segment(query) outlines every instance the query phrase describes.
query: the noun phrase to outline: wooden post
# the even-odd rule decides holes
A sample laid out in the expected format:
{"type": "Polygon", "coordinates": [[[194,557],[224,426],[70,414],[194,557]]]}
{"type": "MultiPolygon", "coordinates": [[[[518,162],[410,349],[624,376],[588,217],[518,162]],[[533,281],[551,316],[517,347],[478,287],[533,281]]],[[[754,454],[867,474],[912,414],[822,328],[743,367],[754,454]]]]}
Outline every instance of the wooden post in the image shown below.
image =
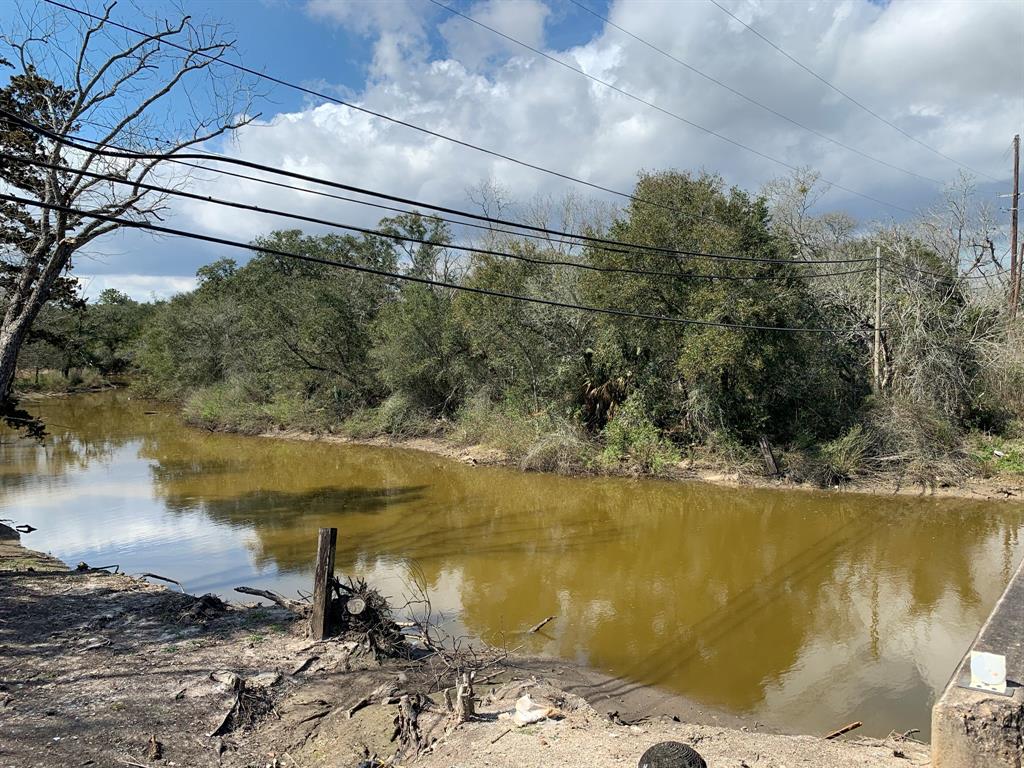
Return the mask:
{"type": "Polygon", "coordinates": [[[872,388],[875,395],[879,395],[881,388],[881,350],[880,339],[881,317],[881,266],[880,247],[876,245],[875,295],[874,331],[873,352],[873,371],[872,388]]]}
{"type": "Polygon", "coordinates": [[[313,603],[310,624],[312,638],[319,640],[324,639],[330,632],[331,583],[334,575],[335,553],[337,537],[337,528],[319,528],[318,541],[314,580],[313,603]]]}
{"type": "Polygon", "coordinates": [[[759,444],[765,464],[769,474],[774,477],[778,477],[780,473],[772,451],[771,446],[766,436],[762,435],[759,438],[759,444]]]}

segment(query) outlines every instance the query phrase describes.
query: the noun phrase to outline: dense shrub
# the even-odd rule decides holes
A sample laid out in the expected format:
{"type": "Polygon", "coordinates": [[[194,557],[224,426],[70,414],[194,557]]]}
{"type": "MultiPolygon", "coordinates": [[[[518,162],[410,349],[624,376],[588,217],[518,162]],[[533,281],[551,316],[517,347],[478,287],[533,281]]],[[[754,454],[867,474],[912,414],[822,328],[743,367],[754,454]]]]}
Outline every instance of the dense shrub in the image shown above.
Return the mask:
{"type": "Polygon", "coordinates": [[[461,254],[447,246],[452,233],[435,219],[409,214],[381,221],[380,234],[357,237],[280,232],[256,240],[275,249],[366,266],[436,284],[362,274],[258,253],[242,267],[226,259],[200,269],[198,289],[149,308],[130,344],[113,332],[112,318],[143,316],[125,297],[107,296],[89,347],[94,358],[139,368],[144,392],[183,399],[189,420],[210,428],[339,430],[356,437],[444,434],[452,441],[496,447],[528,470],[669,473],[684,454],[698,464],[751,475],[765,471],[757,442],[764,436],[774,445],[790,478],[830,485],[885,474],[923,485],[955,481],[977,465],[993,473],[1015,465],[981,446],[967,455],[963,438],[972,430],[1009,439],[1024,413],[1024,331],[1006,322],[1003,297],[954,279],[962,252],[932,222],[867,231],[836,215],[808,216],[804,183],[763,198],[728,186],[716,175],[673,172],[641,174],[633,203],[613,215],[587,221],[588,232],[645,247],[604,247],[530,240],[508,233],[489,233],[488,245],[518,258],[485,253],[461,254]],[[873,395],[870,364],[874,298],[874,270],[817,267],[813,280],[803,259],[870,258],[878,245],[889,255],[883,278],[885,316],[879,393],[873,395]],[[662,316],[661,321],[565,309],[508,299],[509,294],[662,316]],[[585,271],[545,261],[576,261],[598,269],[585,271]],[[702,254],[743,254],[724,261],[702,254]]]}

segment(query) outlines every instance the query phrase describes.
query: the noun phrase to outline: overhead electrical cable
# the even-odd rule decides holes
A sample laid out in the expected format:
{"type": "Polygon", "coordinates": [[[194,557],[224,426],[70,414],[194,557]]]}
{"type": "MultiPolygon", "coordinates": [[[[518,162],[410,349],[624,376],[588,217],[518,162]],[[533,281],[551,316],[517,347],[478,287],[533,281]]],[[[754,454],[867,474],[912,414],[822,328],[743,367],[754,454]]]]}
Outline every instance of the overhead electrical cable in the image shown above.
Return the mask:
{"type": "MultiPolygon", "coordinates": [[[[326,180],[294,173],[246,161],[237,161],[238,163],[274,173],[295,176],[321,184],[340,187],[368,195],[399,201],[410,205],[451,212],[456,215],[492,222],[507,226],[527,229],[560,237],[581,239],[587,241],[587,246],[599,250],[617,253],[629,253],[648,250],[691,257],[803,266],[860,263],[874,263],[874,258],[861,258],[822,260],[771,259],[755,257],[731,256],[690,251],[681,251],[655,246],[649,246],[560,231],[433,205],[326,180]],[[607,243],[623,246],[620,248],[597,245],[592,243],[607,243]]],[[[95,147],[84,147],[0,108],[0,114],[7,119],[76,149],[121,157],[137,157],[141,159],[162,159],[200,170],[208,171],[311,194],[324,196],[402,213],[420,213],[350,198],[257,177],[211,168],[179,159],[187,156],[235,163],[236,159],[210,152],[182,154],[154,154],[125,151],[114,151],[95,147]]],[[[740,276],[661,272],[623,268],[601,268],[596,271],[624,271],[639,274],[717,278],[725,280],[761,280],[782,279],[782,276],[740,276]]],[[[429,215],[425,217],[465,226],[473,226],[493,232],[538,238],[553,243],[560,243],[547,236],[497,230],[487,226],[429,215]]],[[[806,273],[800,277],[832,277],[870,271],[870,268],[820,273],[806,273]]],[[[101,176],[74,167],[54,167],[74,174],[80,173],[92,177],[101,176]]],[[[970,275],[958,275],[956,279],[989,279],[995,275],[982,274],[970,275]]],[[[902,265],[906,268],[949,280],[947,276],[925,270],[909,265],[902,265]]],[[[289,213],[251,206],[249,210],[285,216],[289,213]]],[[[539,263],[570,266],[579,264],[576,262],[552,262],[545,260],[535,260],[539,263]]],[[[25,162],[23,158],[6,154],[9,159],[25,162]]],[[[313,221],[331,226],[332,222],[317,219],[313,221]]],[[[99,144],[83,138],[79,139],[93,145],[99,144]]],[[[590,270],[592,265],[578,265],[590,270]]],[[[178,192],[167,189],[168,194],[178,192]]],[[[199,196],[208,202],[209,197],[199,196]]],[[[512,258],[528,258],[508,255],[512,258]]]]}
{"type": "Polygon", "coordinates": [[[741,19],[722,5],[718,0],[708,0],[714,5],[774,49],[835,92],[843,97],[865,112],[919,145],[939,156],[973,173],[994,180],[999,180],[998,178],[973,168],[959,161],[916,137],[886,118],[831,82],[796,58],[751,25],[741,19]]]}
{"type": "MultiPolygon", "coordinates": [[[[710,217],[699,216],[662,203],[608,187],[526,161],[501,152],[483,147],[347,101],[276,77],[225,59],[217,59],[219,63],[258,78],[305,93],[431,136],[522,166],[638,203],[673,211],[687,217],[715,221],[710,217]]],[[[43,0],[48,4],[97,21],[105,21],[100,16],[55,0],[43,0]]],[[[911,214],[913,211],[855,191],[833,182],[829,182],[838,189],[911,214]]],[[[161,40],[161,44],[195,55],[213,59],[208,53],[198,52],[169,40],[161,40]]],[[[104,23],[140,36],[147,36],[141,30],[107,18],[104,23]]],[[[791,169],[796,170],[794,166],[786,165],[791,169]]]]}
{"type": "MultiPolygon", "coordinates": [[[[800,172],[800,168],[790,163],[700,124],[596,76],[559,58],[521,41],[438,0],[426,0],[465,20],[554,63],[650,108],[736,147],[781,166],[793,172],[800,172]]],[[[848,187],[823,177],[821,179],[836,188],[883,206],[911,214],[916,213],[909,209],[848,187]]]]}
{"type": "Polygon", "coordinates": [[[874,263],[874,258],[860,258],[829,260],[770,259],[758,257],[712,253],[642,244],[562,231],[459,210],[374,191],[335,181],[210,152],[181,152],[153,153],[100,147],[96,142],[87,142],[97,146],[86,146],[34,124],[0,107],[0,114],[6,119],[74,149],[122,159],[163,160],[178,162],[189,159],[221,162],[370,196],[499,225],[580,240],[585,243],[612,246],[630,251],[643,251],[670,255],[731,261],[746,261],[762,263],[780,263],[801,265],[874,263]]]}
{"type": "Polygon", "coordinates": [[[817,333],[861,333],[863,329],[841,329],[821,327],[776,326],[737,323],[650,314],[615,308],[583,305],[531,296],[526,296],[407,274],[402,274],[364,265],[311,256],[150,223],[136,221],[94,211],[86,211],[69,206],[43,202],[0,192],[0,200],[37,208],[62,212],[117,224],[125,227],[191,239],[276,256],[304,261],[387,278],[498,298],[566,309],[670,324],[774,332],[817,333]]]}
{"type": "Polygon", "coordinates": [[[883,269],[895,275],[899,276],[899,270],[904,269],[916,272],[920,274],[934,277],[940,280],[944,280],[948,282],[954,282],[958,280],[983,279],[993,279],[1009,273],[1007,270],[1001,268],[996,273],[988,274],[984,273],[972,274],[958,274],[954,277],[906,263],[901,263],[897,264],[891,261],[883,264],[883,269]]]}
{"type": "MultiPolygon", "coordinates": [[[[321,225],[371,236],[417,244],[444,248],[478,255],[509,259],[551,267],[559,266],[603,273],[618,273],[676,279],[696,279],[738,281],[753,280],[787,280],[830,277],[870,272],[870,268],[812,274],[732,275],[660,271],[636,268],[603,266],[570,261],[539,258],[492,249],[461,245],[347,224],[317,217],[244,203],[133,180],[112,174],[79,170],[72,167],[21,158],[10,153],[0,152],[0,159],[11,160],[51,170],[68,172],[137,189],[221,206],[321,225]]],[[[794,265],[798,262],[782,262],[794,265]]]]}
{"type": "MultiPolygon", "coordinates": [[[[211,169],[201,164],[175,160],[169,157],[170,162],[197,169],[295,191],[403,214],[413,214],[428,219],[482,230],[495,234],[510,235],[540,240],[555,246],[566,245],[576,247],[582,244],[570,240],[581,236],[577,234],[537,228],[542,231],[549,231],[552,235],[536,234],[496,228],[490,225],[474,223],[421,212],[415,209],[401,208],[298,186],[250,175],[219,169],[211,169]]],[[[819,265],[872,262],[876,259],[866,257],[846,260],[789,260],[784,263],[802,267],[819,265]]],[[[621,242],[623,247],[611,247],[589,243],[581,245],[601,252],[630,254],[649,247],[619,241],[607,242],[621,242]]],[[[800,277],[824,277],[871,272],[873,268],[865,267],[856,270],[819,273],[803,273],[800,277]]],[[[956,279],[984,279],[1008,273],[1004,268],[995,274],[960,274],[956,279]]],[[[723,279],[777,279],[772,277],[736,278],[718,275],[723,279]]],[[[380,194],[369,190],[363,190],[362,194],[373,195],[380,194]]],[[[429,208],[430,204],[418,203],[409,204],[429,208]]],[[[510,226],[523,227],[528,225],[511,222],[510,226]]],[[[471,216],[477,215],[461,211],[458,215],[471,216]]],[[[923,272],[938,277],[944,277],[938,273],[923,272]]],[[[905,269],[920,269],[904,264],[905,269]]],[[[718,259],[723,257],[716,255],[706,257],[718,259]]],[[[778,263],[783,260],[770,260],[769,263],[778,263]]]]}
{"type": "Polygon", "coordinates": [[[820,131],[781,112],[694,66],[619,25],[578,0],[568,0],[573,4],[606,24],[683,67],[704,79],[724,89],[747,102],[789,123],[822,139],[873,162],[903,173],[932,183],[942,185],[943,181],[917,172],[882,159],[820,131]]]}

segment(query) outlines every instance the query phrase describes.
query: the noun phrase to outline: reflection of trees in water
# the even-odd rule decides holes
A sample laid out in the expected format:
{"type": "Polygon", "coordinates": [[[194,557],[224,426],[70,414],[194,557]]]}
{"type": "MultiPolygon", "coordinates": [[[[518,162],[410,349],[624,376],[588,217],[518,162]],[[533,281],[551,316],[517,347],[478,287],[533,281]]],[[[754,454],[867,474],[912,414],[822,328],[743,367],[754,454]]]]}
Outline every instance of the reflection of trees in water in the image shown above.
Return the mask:
{"type": "Polygon", "coordinates": [[[86,468],[94,463],[108,461],[113,453],[138,437],[140,419],[145,418],[141,410],[127,405],[128,396],[123,393],[103,393],[45,400],[33,404],[33,412],[38,412],[47,424],[47,437],[41,442],[21,437],[5,427],[0,429],[0,493],[14,491],[32,483],[46,482],[51,485],[65,482],[68,472],[86,468]]]}
{"type": "MultiPolygon", "coordinates": [[[[218,523],[254,531],[254,557],[260,565],[271,563],[284,572],[309,570],[318,526],[335,525],[348,526],[350,516],[372,515],[390,507],[419,502],[425,484],[402,484],[400,464],[387,451],[354,449],[360,457],[354,462],[349,451],[332,446],[299,442],[248,439],[183,429],[150,437],[144,440],[139,455],[154,462],[151,468],[155,489],[169,510],[177,512],[201,512],[218,523]]],[[[339,567],[344,566],[345,542],[337,555],[339,567]]]]}
{"type": "Polygon", "coordinates": [[[339,526],[338,569],[345,570],[380,559],[417,561],[432,586],[448,571],[458,572],[465,624],[481,637],[529,626],[546,614],[560,615],[546,650],[568,658],[586,658],[633,681],[666,683],[706,702],[736,709],[751,709],[796,666],[810,644],[866,645],[874,661],[882,658],[884,645],[913,623],[950,619],[954,624],[977,623],[1002,585],[991,584],[993,570],[1007,578],[1018,549],[1021,509],[983,504],[716,488],[698,485],[594,479],[580,480],[465,467],[420,453],[249,439],[175,429],[144,439],[140,455],[153,461],[153,480],[170,510],[202,512],[221,524],[251,529],[255,559],[298,573],[309,569],[318,526],[339,526]],[[977,567],[996,560],[995,569],[977,567]]]}
{"type": "Polygon", "coordinates": [[[477,561],[466,563],[463,594],[466,616],[478,625],[497,625],[500,610],[506,627],[528,626],[537,616],[556,614],[567,617],[549,649],[569,658],[584,657],[633,681],[665,683],[710,703],[744,709],[760,701],[765,688],[796,665],[802,650],[811,641],[850,644],[865,633],[857,607],[870,603],[870,611],[882,615],[882,625],[896,632],[914,617],[927,617],[941,609],[939,602],[954,595],[958,610],[973,616],[976,625],[984,618],[979,592],[993,600],[1002,586],[976,583],[976,560],[996,556],[1015,538],[1021,514],[1006,509],[921,510],[910,502],[892,501],[884,513],[873,510],[878,501],[830,501],[828,511],[806,511],[807,500],[797,495],[736,492],[731,502],[720,498],[720,508],[701,508],[700,505],[633,518],[618,540],[585,558],[548,558],[521,568],[489,569],[477,561]],[[905,598],[888,604],[879,604],[879,582],[887,594],[905,598]],[[1013,539],[1004,539],[1006,529],[1014,530],[1013,539]],[[517,595],[541,596],[532,602],[517,595]]]}

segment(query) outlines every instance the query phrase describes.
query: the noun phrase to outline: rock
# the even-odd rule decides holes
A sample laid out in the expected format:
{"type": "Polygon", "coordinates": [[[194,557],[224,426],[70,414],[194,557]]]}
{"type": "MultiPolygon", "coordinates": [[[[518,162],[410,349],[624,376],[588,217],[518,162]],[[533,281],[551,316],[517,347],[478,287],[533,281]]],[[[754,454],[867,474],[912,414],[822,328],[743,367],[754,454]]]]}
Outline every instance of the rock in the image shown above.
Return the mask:
{"type": "Polygon", "coordinates": [[[268,688],[278,684],[282,679],[282,675],[278,672],[265,672],[246,679],[246,686],[256,686],[268,688]]]}
{"type": "Polygon", "coordinates": [[[932,727],[932,742],[933,764],[936,768],[972,768],[983,765],[987,768],[1019,768],[1023,758],[1021,740],[1024,729],[1024,699],[1018,687],[1013,697],[997,697],[962,688],[949,689],[933,710],[932,727]]]}
{"type": "Polygon", "coordinates": [[[242,684],[242,678],[234,672],[228,671],[217,671],[210,674],[210,679],[221,685],[226,692],[233,692],[239,689],[242,684]]]}

